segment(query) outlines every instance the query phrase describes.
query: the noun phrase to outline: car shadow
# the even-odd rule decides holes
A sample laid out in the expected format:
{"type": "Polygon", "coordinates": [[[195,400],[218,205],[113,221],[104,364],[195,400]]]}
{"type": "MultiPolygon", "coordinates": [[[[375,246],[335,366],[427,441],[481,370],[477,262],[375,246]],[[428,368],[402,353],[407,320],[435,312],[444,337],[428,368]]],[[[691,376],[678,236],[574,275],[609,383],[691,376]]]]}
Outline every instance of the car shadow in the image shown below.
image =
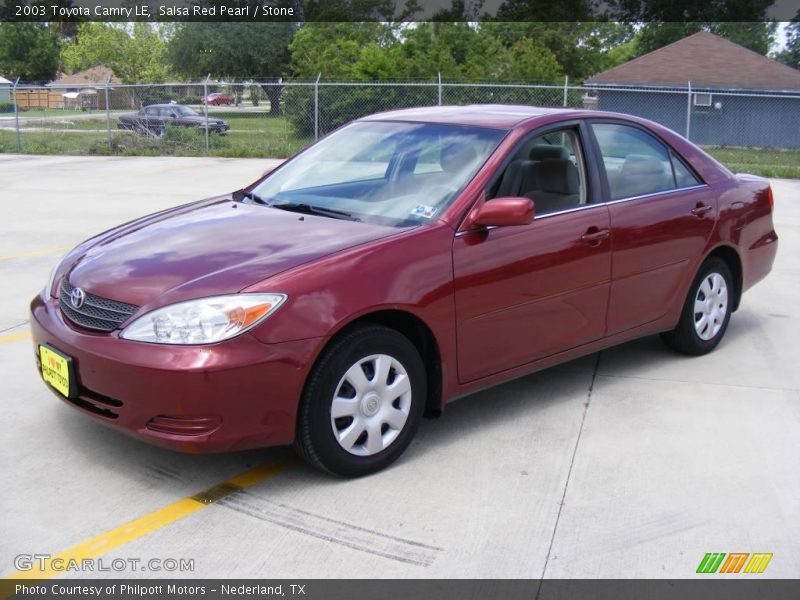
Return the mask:
{"type": "MultiPolygon", "coordinates": [[[[424,460],[425,455],[455,443],[469,443],[470,435],[483,428],[501,428],[520,419],[534,419],[563,402],[575,402],[576,394],[586,397],[596,369],[599,375],[603,375],[603,364],[613,365],[615,371],[647,367],[666,361],[703,359],[677,354],[668,348],[654,335],[635,340],[480,391],[448,404],[441,419],[423,419],[413,445],[399,461],[424,460]]],[[[105,465],[133,479],[139,479],[154,486],[179,482],[201,485],[213,485],[258,465],[290,459],[294,455],[290,448],[267,448],[219,454],[187,454],[154,446],[104,426],[74,410],[64,410],[57,420],[61,430],[59,435],[70,444],[69,450],[84,455],[85,459],[101,468],[105,465]]],[[[741,311],[731,323],[718,351],[745,343],[755,330],[763,327],[763,318],[754,313],[741,311]]],[[[333,483],[340,480],[321,474],[298,460],[293,472],[293,480],[333,483]]]]}

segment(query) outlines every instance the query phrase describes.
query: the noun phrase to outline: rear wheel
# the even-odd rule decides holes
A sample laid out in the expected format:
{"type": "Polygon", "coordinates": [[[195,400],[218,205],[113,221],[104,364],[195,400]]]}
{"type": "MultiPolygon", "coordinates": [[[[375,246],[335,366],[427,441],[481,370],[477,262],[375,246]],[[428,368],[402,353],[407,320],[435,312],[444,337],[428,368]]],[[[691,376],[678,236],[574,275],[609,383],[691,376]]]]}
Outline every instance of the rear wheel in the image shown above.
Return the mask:
{"type": "Polygon", "coordinates": [[[378,325],[361,326],[342,336],[326,349],[311,372],[301,402],[295,444],[297,451],[313,466],[334,474],[347,477],[363,476],[385,468],[402,454],[414,436],[424,409],[426,393],[425,368],[417,350],[406,337],[394,330],[378,325]]]}
{"type": "Polygon", "coordinates": [[[701,355],[709,352],[716,347],[724,335],[730,319],[733,299],[733,287],[730,269],[724,261],[718,258],[709,258],[701,267],[691,287],[685,302],[679,323],[674,330],[662,334],[662,338],[668,346],[679,352],[690,355],[701,355]]]}

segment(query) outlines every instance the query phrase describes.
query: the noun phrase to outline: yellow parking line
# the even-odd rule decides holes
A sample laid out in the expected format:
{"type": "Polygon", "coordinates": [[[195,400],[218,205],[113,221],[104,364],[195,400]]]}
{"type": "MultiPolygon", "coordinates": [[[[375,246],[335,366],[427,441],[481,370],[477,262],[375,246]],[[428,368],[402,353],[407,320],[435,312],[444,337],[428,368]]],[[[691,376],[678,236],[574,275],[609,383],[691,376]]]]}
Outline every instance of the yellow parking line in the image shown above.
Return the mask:
{"type": "Polygon", "coordinates": [[[21,331],[16,333],[0,336],[0,343],[7,343],[27,339],[31,337],[31,333],[28,331],[21,331]]]}
{"type": "Polygon", "coordinates": [[[0,261],[12,260],[14,259],[52,254],[69,250],[73,246],[53,246],[16,254],[6,255],[0,255],[0,261]]]}
{"type": "Polygon", "coordinates": [[[180,500],[121,526],[101,534],[64,551],[46,560],[43,566],[38,563],[30,570],[16,572],[4,579],[46,579],[58,576],[64,573],[70,563],[80,565],[82,559],[98,557],[116,548],[190,515],[231,494],[242,490],[275,476],[296,464],[295,459],[286,459],[276,463],[259,466],[240,474],[195,495],[180,500]]]}

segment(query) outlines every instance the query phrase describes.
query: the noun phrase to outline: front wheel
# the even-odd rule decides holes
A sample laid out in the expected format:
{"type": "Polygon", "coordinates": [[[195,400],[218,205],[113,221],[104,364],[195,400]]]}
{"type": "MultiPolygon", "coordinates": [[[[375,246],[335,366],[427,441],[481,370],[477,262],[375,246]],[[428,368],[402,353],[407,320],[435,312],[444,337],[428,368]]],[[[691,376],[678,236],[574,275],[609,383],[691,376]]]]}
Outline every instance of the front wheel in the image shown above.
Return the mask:
{"type": "Polygon", "coordinates": [[[360,326],[332,343],[323,353],[309,376],[300,405],[295,446],[303,458],[313,466],[334,474],[347,477],[363,476],[383,469],[399,457],[409,445],[416,431],[424,409],[426,394],[425,366],[415,347],[406,337],[394,330],[381,326],[360,326]]]}
{"type": "Polygon", "coordinates": [[[718,345],[725,333],[731,316],[734,289],[730,269],[724,261],[718,258],[709,258],[701,267],[691,287],[685,302],[678,325],[674,330],[662,334],[662,338],[667,345],[678,352],[690,355],[700,355],[708,353],[718,345]]]}

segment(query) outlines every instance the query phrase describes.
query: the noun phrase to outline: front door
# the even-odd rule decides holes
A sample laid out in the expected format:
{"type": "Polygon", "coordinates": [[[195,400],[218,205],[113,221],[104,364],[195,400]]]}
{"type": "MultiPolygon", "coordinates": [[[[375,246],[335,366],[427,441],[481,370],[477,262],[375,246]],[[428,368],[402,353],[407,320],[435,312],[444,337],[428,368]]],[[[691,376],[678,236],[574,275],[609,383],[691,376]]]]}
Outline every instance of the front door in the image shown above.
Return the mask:
{"type": "Polygon", "coordinates": [[[460,382],[473,381],[601,338],[604,334],[611,273],[611,249],[609,212],[607,206],[591,204],[579,130],[575,128],[536,137],[521,144],[507,167],[513,171],[514,184],[501,176],[487,194],[488,202],[502,189],[504,195],[509,195],[508,189],[523,180],[525,189],[513,189],[512,194],[532,198],[535,205],[535,219],[528,225],[459,232],[454,241],[453,251],[458,347],[458,369],[460,382]]]}

